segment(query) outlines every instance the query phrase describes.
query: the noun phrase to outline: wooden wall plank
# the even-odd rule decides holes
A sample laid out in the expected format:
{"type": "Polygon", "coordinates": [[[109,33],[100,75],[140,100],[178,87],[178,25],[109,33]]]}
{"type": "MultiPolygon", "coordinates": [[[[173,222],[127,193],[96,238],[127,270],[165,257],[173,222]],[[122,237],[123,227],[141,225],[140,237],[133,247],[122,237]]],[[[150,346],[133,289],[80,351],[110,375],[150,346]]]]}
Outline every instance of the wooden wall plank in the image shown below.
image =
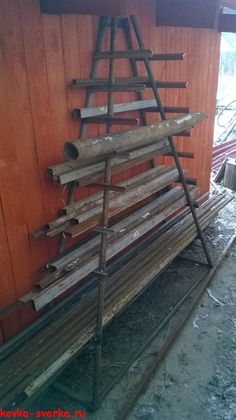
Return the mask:
{"type": "MultiPolygon", "coordinates": [[[[42,16],[40,12],[38,0],[20,0],[20,7],[24,41],[25,53],[28,76],[28,80],[33,122],[34,128],[35,142],[41,185],[43,196],[43,201],[44,221],[52,218],[56,216],[58,208],[61,203],[61,190],[45,178],[45,171],[47,167],[53,161],[59,163],[63,158],[61,149],[58,146],[58,141],[54,131],[51,118],[51,109],[45,52],[43,35],[42,16]]],[[[47,242],[42,241],[42,246],[47,249],[47,242]]]]}
{"type": "MultiPolygon", "coordinates": [[[[17,280],[16,284],[17,296],[25,292],[29,286],[29,275],[31,271],[31,259],[30,244],[28,238],[28,228],[25,213],[26,204],[23,199],[27,196],[24,190],[24,180],[27,174],[27,166],[23,172],[23,167],[19,157],[20,149],[24,149],[24,134],[28,134],[21,131],[17,133],[16,128],[21,129],[20,124],[19,108],[22,107],[20,94],[22,80],[15,74],[15,68],[19,69],[23,59],[18,49],[18,27],[15,18],[17,9],[15,1],[11,2],[10,6],[8,1],[1,1],[0,23],[1,31],[1,61],[0,65],[1,113],[2,134],[1,151],[1,187],[2,206],[13,267],[14,275],[17,280]],[[12,103],[14,98],[17,103],[12,103]]],[[[25,108],[21,108],[23,112],[25,108]]]]}

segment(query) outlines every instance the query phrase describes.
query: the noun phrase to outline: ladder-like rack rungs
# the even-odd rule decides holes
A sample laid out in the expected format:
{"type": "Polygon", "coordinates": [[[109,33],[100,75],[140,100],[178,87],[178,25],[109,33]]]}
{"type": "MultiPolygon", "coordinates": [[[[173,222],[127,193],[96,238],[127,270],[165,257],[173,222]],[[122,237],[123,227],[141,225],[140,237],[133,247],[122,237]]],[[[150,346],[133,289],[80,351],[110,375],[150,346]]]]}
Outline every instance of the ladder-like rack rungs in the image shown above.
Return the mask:
{"type": "MultiPolygon", "coordinates": [[[[147,100],[136,101],[124,103],[114,104],[113,111],[114,114],[119,113],[140,110],[144,108],[146,112],[148,111],[153,112],[157,112],[158,110],[155,99],[147,100]]],[[[86,118],[107,115],[107,105],[104,106],[94,107],[78,108],[74,110],[74,117],[83,119],[86,118]]],[[[190,108],[185,107],[165,107],[165,112],[180,113],[188,113],[190,108]]]]}
{"type": "MultiPolygon", "coordinates": [[[[186,107],[169,107],[167,106],[163,108],[165,113],[175,113],[186,114],[190,112],[190,108],[186,107]]],[[[147,112],[160,112],[160,108],[156,107],[151,107],[144,110],[147,112]]]]}
{"type": "Polygon", "coordinates": [[[94,59],[98,60],[103,59],[117,59],[130,58],[142,60],[153,56],[153,51],[150,49],[145,49],[141,50],[140,49],[136,50],[130,50],[104,51],[94,52],[93,55],[94,59]]]}
{"type": "Polygon", "coordinates": [[[121,84],[115,83],[115,84],[110,86],[108,85],[92,85],[88,86],[88,88],[91,92],[95,91],[93,92],[119,92],[144,91],[146,86],[144,85],[146,84],[129,84],[131,85],[125,84],[121,84]]]}
{"type": "MultiPolygon", "coordinates": [[[[109,82],[110,81],[106,78],[100,78],[96,79],[73,79],[72,82],[72,86],[77,87],[85,87],[104,86],[108,86],[109,82]]],[[[151,85],[147,77],[125,77],[121,78],[116,78],[115,87],[117,85],[116,84],[121,85],[124,87],[123,85],[138,84],[145,84],[146,87],[151,87],[151,85]]],[[[156,81],[157,87],[160,88],[177,88],[181,89],[183,88],[187,88],[188,84],[188,82],[184,81],[179,82],[171,81],[168,82],[156,81]]]]}
{"type": "Polygon", "coordinates": [[[105,124],[110,123],[113,125],[119,125],[138,126],[139,124],[139,119],[137,118],[121,118],[103,117],[91,117],[89,118],[85,118],[84,121],[86,123],[101,124],[105,124]]]}
{"type": "Polygon", "coordinates": [[[153,56],[149,58],[149,60],[154,61],[181,61],[185,59],[186,54],[184,53],[173,53],[167,54],[169,53],[164,53],[162,54],[153,54],[153,56]]]}

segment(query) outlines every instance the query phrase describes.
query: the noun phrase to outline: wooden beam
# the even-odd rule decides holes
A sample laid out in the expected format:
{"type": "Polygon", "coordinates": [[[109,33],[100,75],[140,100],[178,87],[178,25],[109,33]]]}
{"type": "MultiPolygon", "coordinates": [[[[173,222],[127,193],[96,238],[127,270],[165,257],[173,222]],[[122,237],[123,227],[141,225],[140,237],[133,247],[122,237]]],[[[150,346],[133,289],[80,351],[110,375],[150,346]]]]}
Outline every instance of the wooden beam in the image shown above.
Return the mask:
{"type": "Polygon", "coordinates": [[[184,27],[207,28],[215,28],[220,6],[218,1],[214,0],[157,0],[157,18],[156,20],[157,26],[173,26],[184,27]]]}
{"type": "Polygon", "coordinates": [[[236,14],[221,14],[219,18],[219,23],[218,28],[219,32],[225,32],[236,33],[236,14]]]}
{"type": "Polygon", "coordinates": [[[97,1],[91,0],[40,0],[40,8],[43,13],[54,14],[78,14],[101,15],[122,15],[122,3],[118,0],[101,0],[97,1]]]}

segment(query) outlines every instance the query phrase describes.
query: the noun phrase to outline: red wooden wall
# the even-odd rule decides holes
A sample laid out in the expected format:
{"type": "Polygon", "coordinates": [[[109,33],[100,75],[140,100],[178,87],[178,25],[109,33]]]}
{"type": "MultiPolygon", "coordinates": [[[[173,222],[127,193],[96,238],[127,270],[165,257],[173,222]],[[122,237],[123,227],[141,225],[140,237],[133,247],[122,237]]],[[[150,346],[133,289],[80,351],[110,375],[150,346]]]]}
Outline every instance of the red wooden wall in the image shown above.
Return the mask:
{"type": "MultiPolygon", "coordinates": [[[[56,215],[60,207],[64,206],[65,192],[61,187],[54,185],[43,176],[47,166],[63,161],[63,144],[68,139],[77,137],[79,123],[72,120],[70,112],[74,105],[78,107],[84,104],[84,92],[80,90],[73,90],[67,86],[72,78],[88,77],[91,63],[91,55],[94,45],[98,21],[97,17],[74,15],[66,15],[58,16],[41,14],[38,0],[0,0],[0,125],[1,129],[0,150],[0,309],[2,309],[30,290],[33,284],[38,278],[38,270],[55,252],[56,246],[55,242],[42,239],[36,240],[31,237],[31,232],[56,215]]],[[[195,129],[192,137],[178,140],[179,149],[196,152],[194,161],[184,161],[184,166],[191,169],[191,175],[198,178],[202,193],[209,188],[209,179],[218,69],[220,36],[214,30],[155,27],[155,0],[123,0],[123,15],[131,13],[136,15],[141,26],[146,47],[151,48],[156,52],[187,52],[187,59],[183,62],[156,63],[154,66],[157,78],[164,80],[188,80],[191,86],[186,90],[161,91],[166,105],[189,105],[193,111],[202,111],[208,114],[208,120],[195,129]]],[[[6,340],[34,318],[31,308],[25,306],[23,310],[3,321],[1,325],[0,341],[6,340]]],[[[119,76],[128,75],[129,67],[124,62],[119,68],[119,76]]],[[[118,93],[116,101],[129,100],[133,97],[118,93]]],[[[101,94],[96,103],[104,104],[106,98],[101,94]]],[[[89,133],[94,135],[97,131],[96,125],[89,133]]],[[[102,72],[106,71],[106,65],[104,61],[102,72]]],[[[120,36],[120,49],[123,41],[120,36]]]]}

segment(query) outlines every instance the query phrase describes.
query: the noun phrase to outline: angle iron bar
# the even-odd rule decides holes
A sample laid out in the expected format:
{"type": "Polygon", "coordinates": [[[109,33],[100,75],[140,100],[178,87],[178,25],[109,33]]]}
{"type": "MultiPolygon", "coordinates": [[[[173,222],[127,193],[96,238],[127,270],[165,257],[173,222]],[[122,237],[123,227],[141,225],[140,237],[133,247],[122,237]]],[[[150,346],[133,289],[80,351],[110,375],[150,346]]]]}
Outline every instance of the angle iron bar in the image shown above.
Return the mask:
{"type": "MultiPolygon", "coordinates": [[[[161,206],[159,202],[161,200],[157,198],[154,201],[142,208],[143,214],[145,214],[149,213],[155,209],[156,209],[157,204],[158,202],[158,209],[159,211],[166,207],[168,203],[169,204],[170,204],[179,198],[182,197],[183,192],[181,188],[180,187],[176,187],[163,195],[167,197],[166,198],[162,196],[165,200],[161,206]]],[[[50,263],[47,264],[47,268],[61,269],[68,264],[82,255],[83,249],[83,245],[81,248],[81,246],[74,250],[70,253],[60,258],[58,258],[54,261],[50,263]]],[[[98,242],[98,238],[92,240],[91,242],[90,240],[91,246],[95,246],[95,243],[98,242]]],[[[86,246],[86,253],[88,249],[87,247],[89,243],[88,241],[84,246],[85,248],[86,246]]],[[[114,228],[116,229],[114,224],[113,230],[114,228]]]]}
{"type": "MultiPolygon", "coordinates": [[[[83,266],[83,272],[80,276],[77,271],[67,276],[61,282],[61,280],[55,284],[46,289],[46,295],[45,291],[37,294],[33,299],[36,311],[57,296],[61,294],[70,287],[79,282],[83,278],[97,268],[97,259],[95,259],[83,266]],[[63,282],[63,287],[61,286],[63,282]]],[[[135,229],[129,233],[128,237],[121,238],[117,242],[115,246],[108,249],[108,257],[109,259],[114,256],[114,252],[117,254],[122,248],[126,247],[144,234],[144,230],[146,232],[151,229],[155,227],[155,218],[151,218],[151,219],[143,223],[139,228],[139,230],[135,229]]]]}
{"type": "MultiPolygon", "coordinates": [[[[64,231],[72,225],[87,219],[88,215],[88,211],[93,209],[102,203],[102,194],[98,193],[93,195],[87,200],[82,200],[73,204],[70,208],[73,210],[68,214],[66,214],[50,222],[45,226],[47,229],[46,236],[56,236],[54,235],[61,231],[64,231]],[[78,212],[80,212],[80,216],[78,219],[78,212]],[[86,213],[83,218],[82,213],[86,213]]],[[[175,173],[173,172],[173,168],[169,166],[169,170],[164,167],[165,166],[161,166],[155,169],[155,174],[150,169],[149,173],[145,172],[137,176],[130,179],[119,184],[120,187],[126,187],[128,192],[130,192],[136,188],[142,183],[143,185],[148,183],[147,176],[152,182],[156,172],[156,175],[159,171],[159,177],[157,181],[159,180],[159,184],[160,188],[168,182],[173,179],[172,183],[177,177],[175,173]]],[[[116,198],[123,193],[117,192],[110,193],[110,198],[116,198]]]]}
{"type": "MultiPolygon", "coordinates": [[[[130,191],[124,195],[124,202],[122,205],[122,196],[120,202],[120,207],[117,202],[115,205],[115,200],[112,200],[113,205],[109,212],[109,218],[113,218],[115,216],[131,207],[133,205],[139,203],[145,199],[153,195],[154,193],[159,191],[168,186],[176,180],[177,180],[177,176],[172,176],[164,179],[166,180],[160,184],[155,186],[155,181],[153,187],[143,191],[132,192],[130,191]],[[128,196],[131,200],[126,200],[128,196]],[[138,201],[137,198],[137,194],[139,194],[138,201]]],[[[99,213],[99,208],[97,208],[93,216],[87,219],[88,214],[85,214],[86,220],[82,221],[76,225],[64,229],[64,233],[66,236],[74,238],[82,233],[91,229],[99,225],[101,217],[99,213]]],[[[143,187],[147,184],[144,184],[143,186],[143,187]]]]}
{"type": "MultiPolygon", "coordinates": [[[[70,253],[66,255],[65,256],[52,261],[47,264],[47,268],[53,267],[60,270],[61,268],[75,259],[81,256],[83,251],[83,248],[86,247],[86,253],[87,251],[87,247],[89,244],[89,240],[83,247],[79,247],[75,249],[70,253]]],[[[184,217],[185,213],[189,211],[188,210],[187,207],[184,211],[180,212],[180,216],[176,216],[170,221],[165,223],[165,230],[163,226],[162,228],[158,230],[158,233],[160,233],[167,229],[171,224],[176,223],[178,222],[178,218],[183,217],[184,217]]],[[[156,208],[156,201],[158,201],[158,198],[153,201],[142,210],[146,213],[151,211],[154,205],[156,208]]],[[[175,197],[177,198],[177,194],[180,189],[180,187],[175,187],[167,193],[166,194],[170,196],[175,197]]],[[[93,239],[93,244],[90,240],[91,246],[91,247],[98,243],[98,237],[97,239],[93,239]]],[[[191,193],[195,195],[197,194],[197,193],[194,188],[191,193]]],[[[160,205],[159,203],[158,207],[158,209],[160,205]]],[[[137,247],[140,248],[140,245],[137,247]]],[[[170,200],[169,203],[171,203],[170,200]]],[[[154,234],[157,235],[157,233],[154,234]]]]}
{"type": "MultiPolygon", "coordinates": [[[[47,223],[44,227],[48,230],[52,230],[62,226],[67,223],[78,215],[78,210],[82,211],[83,207],[86,212],[95,206],[102,202],[102,193],[96,193],[83,200],[76,202],[71,205],[66,206],[67,209],[73,210],[68,213],[70,214],[64,214],[58,218],[53,221],[47,223]]],[[[149,178],[151,181],[155,176],[159,175],[159,178],[164,175],[172,172],[174,167],[167,167],[163,165],[159,165],[161,166],[152,169],[148,171],[145,171],[138,175],[120,183],[119,186],[126,187],[129,191],[136,187],[141,183],[144,184],[145,178],[149,178]]],[[[109,195],[112,198],[116,198],[118,197],[117,193],[113,193],[109,195]]],[[[76,220],[73,221],[76,223],[76,220]]]]}

